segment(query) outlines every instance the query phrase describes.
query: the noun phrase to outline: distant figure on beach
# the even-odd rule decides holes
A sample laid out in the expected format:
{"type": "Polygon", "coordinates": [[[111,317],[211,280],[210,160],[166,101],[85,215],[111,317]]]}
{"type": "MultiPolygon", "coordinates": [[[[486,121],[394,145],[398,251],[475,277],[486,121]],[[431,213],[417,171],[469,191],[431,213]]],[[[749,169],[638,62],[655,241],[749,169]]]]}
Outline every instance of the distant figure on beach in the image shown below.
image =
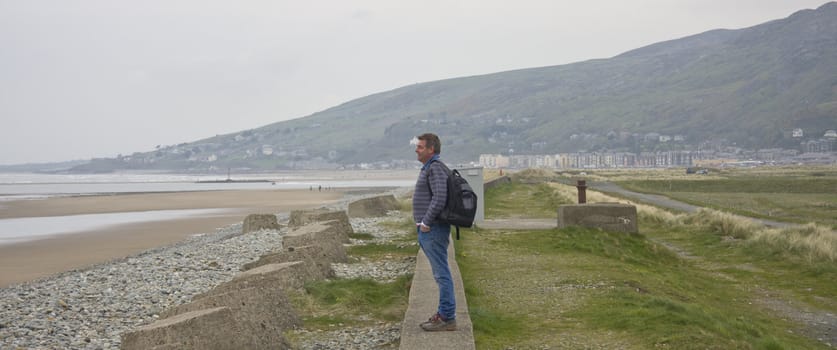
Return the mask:
{"type": "Polygon", "coordinates": [[[456,310],[454,287],[448,261],[448,246],[450,242],[450,224],[437,222],[437,218],[445,206],[447,195],[447,180],[448,176],[440,160],[441,142],[437,135],[430,133],[426,133],[417,137],[417,141],[415,151],[418,159],[423,165],[417,180],[413,200],[413,214],[416,224],[419,245],[428,259],[431,266],[433,275],[439,291],[439,303],[435,314],[431,316],[429,320],[420,324],[421,328],[426,331],[451,331],[456,330],[455,310],[456,310]]]}
{"type": "Polygon", "coordinates": [[[318,191],[321,192],[322,191],[322,187],[320,184],[318,187],[318,191]]]}

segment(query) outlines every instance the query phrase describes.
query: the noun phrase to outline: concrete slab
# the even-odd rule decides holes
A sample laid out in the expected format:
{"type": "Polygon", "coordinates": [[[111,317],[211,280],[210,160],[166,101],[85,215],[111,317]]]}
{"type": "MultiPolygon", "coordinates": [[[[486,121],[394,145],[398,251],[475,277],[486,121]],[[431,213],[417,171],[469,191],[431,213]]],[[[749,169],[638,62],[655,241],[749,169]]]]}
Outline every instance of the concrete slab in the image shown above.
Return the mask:
{"type": "Polygon", "coordinates": [[[460,272],[455,259],[454,245],[450,244],[448,251],[449,261],[454,286],[457,305],[456,316],[458,329],[454,331],[438,332],[427,332],[421,329],[419,324],[425,321],[436,311],[438,304],[438,290],[428,261],[423,251],[419,250],[417,257],[416,268],[410,292],[409,303],[402,326],[401,333],[400,350],[406,350],[431,349],[435,350],[450,349],[475,349],[473,334],[473,326],[469,314],[460,272]]]}

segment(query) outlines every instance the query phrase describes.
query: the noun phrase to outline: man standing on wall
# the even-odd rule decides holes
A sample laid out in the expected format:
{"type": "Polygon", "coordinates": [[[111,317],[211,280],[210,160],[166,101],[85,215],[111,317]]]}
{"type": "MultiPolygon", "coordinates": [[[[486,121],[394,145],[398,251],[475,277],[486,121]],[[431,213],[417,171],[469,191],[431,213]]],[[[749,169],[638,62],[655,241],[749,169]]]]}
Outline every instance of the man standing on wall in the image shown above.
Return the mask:
{"type": "Polygon", "coordinates": [[[454,288],[448,261],[448,246],[450,242],[450,224],[437,222],[437,218],[445,206],[447,198],[447,180],[448,176],[439,158],[441,143],[437,135],[430,133],[426,133],[417,137],[417,142],[415,151],[418,159],[423,165],[417,181],[413,198],[413,214],[416,224],[419,244],[428,259],[431,266],[433,275],[439,290],[439,300],[437,312],[427,321],[419,325],[426,331],[449,331],[456,330],[455,309],[456,311],[454,288]]]}

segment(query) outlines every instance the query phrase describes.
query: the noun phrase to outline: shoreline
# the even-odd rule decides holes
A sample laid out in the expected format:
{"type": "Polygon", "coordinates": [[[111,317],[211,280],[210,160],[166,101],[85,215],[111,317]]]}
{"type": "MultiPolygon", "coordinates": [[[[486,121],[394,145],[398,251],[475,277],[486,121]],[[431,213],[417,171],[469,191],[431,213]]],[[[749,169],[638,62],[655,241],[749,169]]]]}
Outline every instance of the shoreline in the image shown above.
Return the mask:
{"type": "MultiPolygon", "coordinates": [[[[25,200],[4,202],[0,215],[0,219],[128,212],[139,211],[192,209],[224,209],[222,213],[165,220],[123,224],[86,231],[61,234],[35,240],[0,245],[0,288],[35,281],[68,271],[83,269],[138,254],[144,251],[178,243],[196,235],[214,233],[219,230],[241,222],[250,213],[288,213],[292,210],[307,209],[331,205],[347,200],[356,189],[341,189],[323,192],[304,190],[274,190],[266,191],[238,190],[128,194],[96,196],[59,197],[36,200],[25,200]]],[[[387,188],[367,189],[368,192],[385,192],[387,188]]]]}

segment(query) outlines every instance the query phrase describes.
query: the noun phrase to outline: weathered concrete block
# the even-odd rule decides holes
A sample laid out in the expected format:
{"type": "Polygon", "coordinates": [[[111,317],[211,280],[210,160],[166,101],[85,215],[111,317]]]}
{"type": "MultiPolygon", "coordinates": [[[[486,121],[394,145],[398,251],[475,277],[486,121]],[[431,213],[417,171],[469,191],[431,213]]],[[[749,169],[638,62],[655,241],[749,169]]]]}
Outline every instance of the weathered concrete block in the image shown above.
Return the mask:
{"type": "Polygon", "coordinates": [[[348,259],[345,249],[342,244],[338,245],[331,244],[329,245],[312,245],[293,247],[288,247],[284,250],[279,252],[262,255],[257,261],[245,264],[241,270],[249,270],[263,265],[281,263],[296,261],[301,261],[307,264],[314,264],[320,272],[320,278],[329,278],[334,276],[334,272],[331,267],[331,263],[346,262],[348,259]]]}
{"type": "Polygon", "coordinates": [[[199,310],[185,313],[157,321],[149,325],[141,327],[134,331],[122,335],[121,349],[127,350],[162,349],[174,348],[187,349],[267,349],[252,342],[252,337],[243,337],[241,327],[235,320],[230,309],[226,307],[220,307],[204,310],[199,310]]]}
{"type": "Polygon", "coordinates": [[[284,290],[291,289],[301,289],[306,282],[317,280],[320,273],[314,264],[306,264],[300,261],[264,265],[243,272],[235,276],[232,280],[219,285],[215,288],[205,293],[195,296],[195,300],[209,296],[243,290],[249,288],[276,289],[284,290]]]}
{"type": "Polygon", "coordinates": [[[293,229],[283,237],[283,247],[298,247],[310,245],[341,245],[349,242],[349,236],[352,232],[351,226],[337,220],[332,221],[318,222],[299,227],[293,229]]]}
{"type": "Polygon", "coordinates": [[[632,205],[621,204],[617,203],[591,203],[589,204],[561,205],[558,209],[558,227],[562,228],[570,226],[577,226],[599,228],[608,231],[634,233],[638,232],[636,207],[632,205]]]}
{"type": "Polygon", "coordinates": [[[276,215],[272,214],[250,214],[245,218],[243,222],[242,233],[246,233],[261,230],[263,229],[278,230],[281,228],[277,220],[276,215]]]}
{"type": "Polygon", "coordinates": [[[283,330],[291,329],[295,326],[301,325],[300,319],[284,292],[280,289],[246,288],[238,291],[206,295],[191,302],[168,309],[161,313],[161,318],[166,318],[185,313],[221,307],[229,308],[235,321],[241,326],[242,332],[239,336],[252,338],[251,342],[259,345],[264,348],[290,347],[282,334],[283,330]]]}
{"type": "Polygon", "coordinates": [[[288,225],[290,228],[303,226],[307,224],[315,222],[335,220],[344,221],[348,224],[349,222],[349,218],[345,210],[330,210],[323,208],[319,209],[307,210],[295,210],[291,212],[289,219],[288,225]]]}
{"type": "Polygon", "coordinates": [[[394,195],[390,194],[391,195],[385,195],[361,199],[350,203],[348,206],[348,216],[357,218],[376,217],[386,216],[387,212],[393,210],[399,210],[400,206],[394,195]]]}

